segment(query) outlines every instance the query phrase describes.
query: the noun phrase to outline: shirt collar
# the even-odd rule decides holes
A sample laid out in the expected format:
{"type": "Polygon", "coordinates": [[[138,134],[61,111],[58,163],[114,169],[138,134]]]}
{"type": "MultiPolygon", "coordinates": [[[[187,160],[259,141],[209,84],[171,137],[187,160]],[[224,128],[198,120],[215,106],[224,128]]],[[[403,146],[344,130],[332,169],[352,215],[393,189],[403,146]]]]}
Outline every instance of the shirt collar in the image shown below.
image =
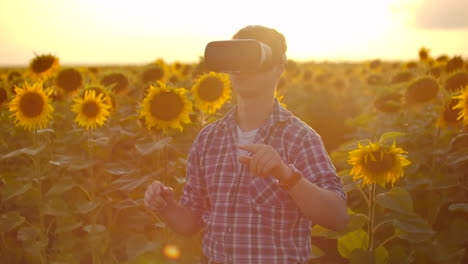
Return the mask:
{"type": "MultiPolygon", "coordinates": [[[[279,123],[284,123],[288,121],[292,117],[292,113],[283,107],[279,101],[275,97],[275,102],[273,108],[273,110],[270,115],[268,119],[262,126],[260,129],[266,128],[268,130],[273,126],[279,123]]],[[[237,110],[238,106],[236,104],[225,116],[220,123],[224,128],[233,129],[237,126],[236,119],[237,121],[237,110]]]]}

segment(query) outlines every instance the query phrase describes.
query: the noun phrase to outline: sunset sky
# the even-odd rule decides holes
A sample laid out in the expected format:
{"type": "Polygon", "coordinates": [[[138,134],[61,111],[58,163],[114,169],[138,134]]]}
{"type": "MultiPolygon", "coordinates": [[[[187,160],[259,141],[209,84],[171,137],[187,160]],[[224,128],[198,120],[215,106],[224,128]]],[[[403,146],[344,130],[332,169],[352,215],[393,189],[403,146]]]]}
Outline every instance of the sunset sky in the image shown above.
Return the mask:
{"type": "Polygon", "coordinates": [[[203,53],[207,42],[214,40],[230,39],[237,30],[245,25],[258,24],[275,28],[284,34],[288,41],[288,57],[298,61],[370,60],[378,58],[386,60],[408,60],[417,59],[417,52],[423,46],[430,49],[430,54],[435,57],[444,54],[451,56],[458,55],[468,59],[468,0],[462,0],[294,0],[282,1],[270,0],[266,1],[240,0],[235,1],[203,0],[194,1],[114,0],[0,0],[0,65],[26,65],[37,54],[53,54],[60,58],[61,64],[143,64],[162,58],[168,62],[196,62],[203,53]]]}

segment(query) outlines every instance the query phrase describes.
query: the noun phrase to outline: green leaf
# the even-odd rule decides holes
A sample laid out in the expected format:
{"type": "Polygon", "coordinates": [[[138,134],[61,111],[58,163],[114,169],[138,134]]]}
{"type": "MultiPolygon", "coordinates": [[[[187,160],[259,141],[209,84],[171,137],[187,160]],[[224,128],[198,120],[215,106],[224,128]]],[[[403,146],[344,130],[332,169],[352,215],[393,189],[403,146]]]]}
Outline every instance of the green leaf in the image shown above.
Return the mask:
{"type": "Polygon", "coordinates": [[[22,216],[17,212],[16,211],[12,211],[0,215],[0,233],[5,233],[10,231],[19,226],[25,222],[26,218],[22,216]]]}
{"type": "Polygon", "coordinates": [[[72,171],[76,171],[85,169],[89,168],[92,164],[92,162],[88,160],[75,160],[75,159],[71,161],[68,167],[68,169],[72,171]]]}
{"type": "Polygon", "coordinates": [[[122,177],[112,182],[112,185],[116,186],[118,190],[125,191],[132,191],[141,186],[149,182],[151,178],[156,176],[154,174],[150,174],[145,176],[135,179],[135,177],[122,177]]]}
{"type": "Polygon", "coordinates": [[[375,263],[378,264],[384,264],[388,263],[389,255],[389,254],[386,248],[382,246],[381,246],[374,250],[375,258],[375,263]]]}
{"type": "Polygon", "coordinates": [[[455,167],[461,166],[468,163],[468,152],[467,150],[463,150],[461,151],[454,152],[450,154],[449,153],[447,160],[448,165],[455,167]]]}
{"type": "Polygon", "coordinates": [[[340,237],[346,234],[357,230],[361,228],[367,223],[368,219],[367,215],[361,214],[350,214],[348,223],[344,231],[340,232],[333,231],[325,228],[319,225],[315,225],[312,229],[312,236],[315,237],[324,237],[332,239],[335,239],[340,237]]]}
{"type": "Polygon", "coordinates": [[[96,145],[105,146],[107,145],[109,141],[109,137],[107,137],[103,136],[103,137],[96,138],[91,139],[91,142],[96,145]]]}
{"type": "Polygon", "coordinates": [[[394,220],[395,234],[400,238],[416,243],[422,242],[429,239],[433,236],[434,232],[429,224],[423,218],[416,214],[409,215],[403,215],[401,218],[394,220]]]}
{"type": "Polygon", "coordinates": [[[18,240],[23,242],[23,249],[28,253],[31,255],[35,256],[39,256],[42,250],[47,246],[48,242],[47,238],[43,238],[41,234],[41,229],[38,228],[33,226],[29,226],[27,227],[23,227],[18,230],[17,234],[17,238],[18,240]]]}
{"type": "Polygon", "coordinates": [[[56,197],[48,201],[44,207],[44,214],[48,215],[57,216],[66,216],[70,215],[70,210],[66,202],[61,198],[56,197]]]}
{"type": "Polygon", "coordinates": [[[7,183],[3,186],[2,193],[2,201],[4,202],[12,198],[20,195],[23,194],[29,190],[32,186],[32,182],[27,182],[12,180],[12,181],[5,182],[7,183]]]}
{"type": "Polygon", "coordinates": [[[136,257],[154,249],[155,245],[155,244],[147,239],[145,235],[141,234],[134,234],[127,239],[126,248],[126,252],[129,259],[135,258],[136,257]]]}
{"type": "Polygon", "coordinates": [[[98,233],[103,232],[107,229],[106,228],[104,225],[96,224],[91,224],[84,226],[82,229],[88,233],[98,233]]]}
{"type": "Polygon", "coordinates": [[[368,243],[368,236],[367,232],[362,229],[357,230],[349,233],[343,236],[338,238],[338,251],[340,254],[342,256],[349,259],[351,255],[351,252],[356,249],[367,249],[368,243]]]}
{"type": "Polygon", "coordinates": [[[393,141],[387,144],[392,144],[394,139],[397,137],[406,135],[408,133],[396,132],[387,132],[383,134],[382,134],[379,140],[380,143],[385,143],[385,141],[390,140],[392,140],[393,141]]]}
{"type": "Polygon", "coordinates": [[[163,139],[156,142],[144,143],[140,144],[136,144],[135,146],[137,150],[140,154],[144,156],[154,152],[155,151],[160,150],[167,146],[172,140],[172,137],[167,137],[163,139]]]}
{"type": "Polygon", "coordinates": [[[92,201],[82,201],[77,204],[76,205],[76,211],[81,214],[86,214],[92,211],[99,206],[99,203],[92,201]]]}
{"type": "Polygon", "coordinates": [[[55,231],[57,234],[68,233],[73,231],[82,226],[83,224],[82,222],[77,220],[73,218],[66,218],[64,219],[63,217],[58,219],[63,219],[65,220],[57,221],[57,227],[55,231]]]}
{"type": "Polygon", "coordinates": [[[115,175],[127,175],[131,174],[136,170],[132,168],[124,168],[112,167],[114,168],[109,168],[104,170],[110,174],[115,175]]]}
{"type": "Polygon", "coordinates": [[[141,203],[139,203],[133,200],[133,199],[128,198],[126,199],[113,204],[112,206],[115,208],[122,209],[128,208],[139,207],[141,206],[141,203]]]}
{"type": "Polygon", "coordinates": [[[71,179],[66,179],[68,180],[63,180],[54,184],[47,192],[46,194],[47,196],[60,195],[68,191],[78,185],[74,184],[71,179]]]}
{"type": "Polygon", "coordinates": [[[311,257],[312,259],[316,259],[321,257],[325,255],[324,251],[318,247],[312,244],[311,253],[311,257]]]}
{"type": "Polygon", "coordinates": [[[375,248],[373,254],[362,248],[358,248],[353,250],[350,255],[350,263],[353,264],[387,264],[388,262],[389,255],[387,251],[384,247],[380,247],[376,249],[375,248]]]}
{"type": "Polygon", "coordinates": [[[351,264],[374,264],[372,260],[370,258],[368,253],[365,249],[361,248],[355,248],[351,253],[349,259],[351,264]]]}
{"type": "Polygon", "coordinates": [[[457,211],[461,212],[468,213],[468,203],[454,203],[456,204],[452,204],[447,208],[451,211],[457,211]]]}
{"type": "Polygon", "coordinates": [[[50,128],[46,128],[42,129],[38,129],[37,132],[38,134],[49,133],[55,133],[55,130],[50,128]]]}
{"type": "Polygon", "coordinates": [[[53,160],[50,160],[49,163],[54,165],[57,166],[63,166],[69,164],[70,162],[73,158],[71,156],[63,155],[62,155],[57,154],[53,156],[53,160]]]}
{"type": "Polygon", "coordinates": [[[46,148],[46,144],[42,144],[35,148],[22,148],[11,152],[0,157],[0,160],[2,160],[18,156],[24,154],[31,156],[35,156],[46,148]]]}
{"type": "Polygon", "coordinates": [[[388,209],[404,214],[413,214],[413,202],[410,193],[406,190],[399,187],[395,187],[387,192],[376,195],[376,202],[381,206],[388,209]]]}

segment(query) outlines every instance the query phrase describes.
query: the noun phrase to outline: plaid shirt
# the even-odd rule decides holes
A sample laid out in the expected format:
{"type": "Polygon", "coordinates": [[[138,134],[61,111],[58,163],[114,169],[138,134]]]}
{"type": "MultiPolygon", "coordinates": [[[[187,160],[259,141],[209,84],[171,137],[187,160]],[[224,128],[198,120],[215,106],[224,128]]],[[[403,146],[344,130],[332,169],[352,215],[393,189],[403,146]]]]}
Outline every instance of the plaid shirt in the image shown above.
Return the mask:
{"type": "MultiPolygon", "coordinates": [[[[252,176],[248,167],[238,162],[237,131],[236,122],[237,106],[223,118],[205,127],[198,135],[191,148],[188,159],[186,182],[181,200],[182,204],[191,209],[193,213],[200,216],[204,223],[203,252],[211,261],[226,263],[307,263],[311,253],[311,221],[304,216],[288,193],[279,186],[273,177],[263,177],[252,176]]],[[[292,164],[311,182],[322,188],[335,191],[346,200],[346,196],[342,189],[341,179],[336,175],[336,171],[327,154],[320,137],[314,130],[294,116],[276,101],[274,108],[269,118],[259,129],[254,142],[271,145],[279,154],[286,164],[292,164]]]]}

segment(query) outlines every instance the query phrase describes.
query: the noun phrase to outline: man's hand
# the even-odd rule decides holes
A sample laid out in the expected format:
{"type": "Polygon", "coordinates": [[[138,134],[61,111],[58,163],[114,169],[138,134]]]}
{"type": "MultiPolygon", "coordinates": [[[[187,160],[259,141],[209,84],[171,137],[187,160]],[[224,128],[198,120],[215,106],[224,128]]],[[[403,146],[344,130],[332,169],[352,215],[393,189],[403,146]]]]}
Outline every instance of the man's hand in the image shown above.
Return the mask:
{"type": "Polygon", "coordinates": [[[279,180],[286,178],[291,174],[290,168],[284,163],[279,155],[275,149],[269,145],[261,144],[249,144],[247,145],[239,145],[239,149],[245,150],[251,152],[251,156],[240,156],[239,159],[240,162],[250,167],[251,174],[256,175],[262,177],[272,176],[279,180]]]}
{"type": "Polygon", "coordinates": [[[144,201],[145,206],[151,210],[158,212],[175,203],[174,192],[172,188],[166,186],[159,181],[155,181],[150,184],[145,192],[144,201]]]}

